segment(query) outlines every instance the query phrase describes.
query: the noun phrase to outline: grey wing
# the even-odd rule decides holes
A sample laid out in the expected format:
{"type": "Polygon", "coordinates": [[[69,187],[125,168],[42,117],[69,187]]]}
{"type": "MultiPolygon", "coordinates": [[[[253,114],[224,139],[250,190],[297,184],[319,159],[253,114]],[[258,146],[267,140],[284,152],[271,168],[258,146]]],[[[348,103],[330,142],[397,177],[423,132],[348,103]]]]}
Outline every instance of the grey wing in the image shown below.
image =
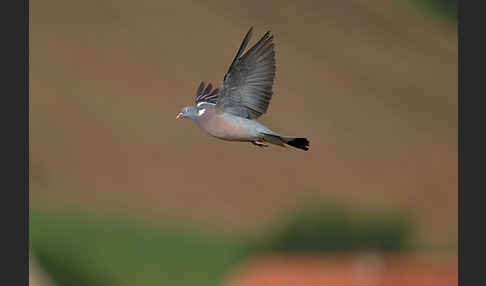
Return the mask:
{"type": "Polygon", "coordinates": [[[246,118],[253,119],[258,118],[267,111],[273,94],[272,90],[275,76],[275,56],[273,38],[268,31],[252,48],[242,55],[251,37],[253,28],[250,28],[243,41],[229,69],[224,78],[217,103],[215,108],[219,111],[246,118]]]}
{"type": "Polygon", "coordinates": [[[219,89],[217,88],[213,90],[212,89],[212,84],[210,83],[205,87],[204,81],[203,83],[202,81],[196,92],[196,95],[194,100],[196,105],[200,104],[201,103],[209,103],[216,104],[218,100],[218,95],[219,89]]]}

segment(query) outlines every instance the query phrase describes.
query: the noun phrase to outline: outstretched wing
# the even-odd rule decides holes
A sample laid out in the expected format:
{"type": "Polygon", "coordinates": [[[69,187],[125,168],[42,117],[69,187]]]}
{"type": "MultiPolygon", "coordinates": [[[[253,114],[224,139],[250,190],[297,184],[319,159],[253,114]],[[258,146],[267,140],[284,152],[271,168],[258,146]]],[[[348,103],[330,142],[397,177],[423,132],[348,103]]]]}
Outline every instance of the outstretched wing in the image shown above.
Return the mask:
{"type": "Polygon", "coordinates": [[[275,56],[273,38],[268,31],[252,48],[242,55],[252,35],[253,28],[250,28],[243,41],[229,69],[224,78],[217,103],[216,109],[222,112],[228,113],[245,118],[254,119],[259,117],[267,111],[273,92],[272,90],[275,76],[275,56]]]}
{"type": "Polygon", "coordinates": [[[209,103],[216,104],[218,100],[218,95],[219,89],[217,88],[213,90],[212,89],[212,85],[210,82],[205,89],[205,85],[202,81],[196,92],[195,100],[195,104],[197,105],[201,103],[209,103]]]}

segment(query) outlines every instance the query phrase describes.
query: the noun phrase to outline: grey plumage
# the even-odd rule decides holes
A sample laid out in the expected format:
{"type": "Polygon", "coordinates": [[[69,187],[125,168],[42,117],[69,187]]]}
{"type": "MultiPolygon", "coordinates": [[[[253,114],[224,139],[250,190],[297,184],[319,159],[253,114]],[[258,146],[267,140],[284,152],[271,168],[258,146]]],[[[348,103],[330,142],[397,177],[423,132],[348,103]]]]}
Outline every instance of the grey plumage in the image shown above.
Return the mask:
{"type": "Polygon", "coordinates": [[[213,90],[212,89],[212,85],[210,82],[206,88],[204,88],[204,82],[201,82],[201,83],[196,92],[195,101],[196,106],[199,103],[204,102],[217,104],[218,96],[219,89],[217,88],[213,90]]]}
{"type": "Polygon", "coordinates": [[[184,107],[176,118],[182,118],[187,117],[191,119],[212,136],[229,141],[240,141],[251,142],[257,146],[266,147],[265,142],[281,146],[289,145],[304,150],[308,150],[309,142],[306,138],[283,137],[254,120],[266,113],[273,95],[272,89],[275,77],[275,56],[273,36],[268,32],[254,45],[244,53],[253,33],[253,28],[250,28],[246,35],[224,77],[221,88],[214,89],[210,82],[206,87],[203,81],[197,89],[194,101],[197,106],[184,107]]]}
{"type": "Polygon", "coordinates": [[[236,55],[225,76],[222,84],[218,102],[216,107],[219,111],[250,119],[256,119],[266,112],[272,97],[273,93],[272,89],[275,76],[275,53],[274,49],[273,36],[268,32],[251,48],[246,53],[242,55],[252,35],[252,27],[246,35],[236,55]]]}

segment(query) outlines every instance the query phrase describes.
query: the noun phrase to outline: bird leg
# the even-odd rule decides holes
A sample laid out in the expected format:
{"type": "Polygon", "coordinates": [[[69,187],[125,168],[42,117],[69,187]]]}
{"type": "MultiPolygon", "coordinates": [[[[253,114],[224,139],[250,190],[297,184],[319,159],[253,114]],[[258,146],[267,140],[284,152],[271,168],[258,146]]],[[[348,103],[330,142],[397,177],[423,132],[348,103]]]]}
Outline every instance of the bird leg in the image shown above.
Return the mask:
{"type": "Polygon", "coordinates": [[[257,140],[256,141],[252,141],[253,144],[255,145],[263,148],[264,147],[268,147],[268,145],[264,144],[263,141],[257,140]]]}

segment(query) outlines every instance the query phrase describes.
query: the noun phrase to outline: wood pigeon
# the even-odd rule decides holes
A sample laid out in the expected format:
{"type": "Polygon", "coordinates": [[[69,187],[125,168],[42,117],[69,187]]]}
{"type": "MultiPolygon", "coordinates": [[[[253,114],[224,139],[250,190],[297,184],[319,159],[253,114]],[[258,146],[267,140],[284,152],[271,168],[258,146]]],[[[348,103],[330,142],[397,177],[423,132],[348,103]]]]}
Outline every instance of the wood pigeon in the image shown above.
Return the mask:
{"type": "Polygon", "coordinates": [[[247,33],[233,61],[224,77],[221,88],[213,89],[211,82],[206,86],[202,81],[196,92],[195,101],[195,106],[186,106],[178,113],[176,118],[190,118],[204,130],[211,135],[222,140],[230,141],[251,142],[258,147],[267,147],[266,142],[285,147],[285,144],[307,151],[309,147],[309,141],[305,138],[284,137],[272,131],[255,120],[267,111],[273,94],[272,89],[275,76],[275,56],[273,38],[269,31],[253,46],[243,54],[246,47],[252,35],[253,26],[247,33]]]}

